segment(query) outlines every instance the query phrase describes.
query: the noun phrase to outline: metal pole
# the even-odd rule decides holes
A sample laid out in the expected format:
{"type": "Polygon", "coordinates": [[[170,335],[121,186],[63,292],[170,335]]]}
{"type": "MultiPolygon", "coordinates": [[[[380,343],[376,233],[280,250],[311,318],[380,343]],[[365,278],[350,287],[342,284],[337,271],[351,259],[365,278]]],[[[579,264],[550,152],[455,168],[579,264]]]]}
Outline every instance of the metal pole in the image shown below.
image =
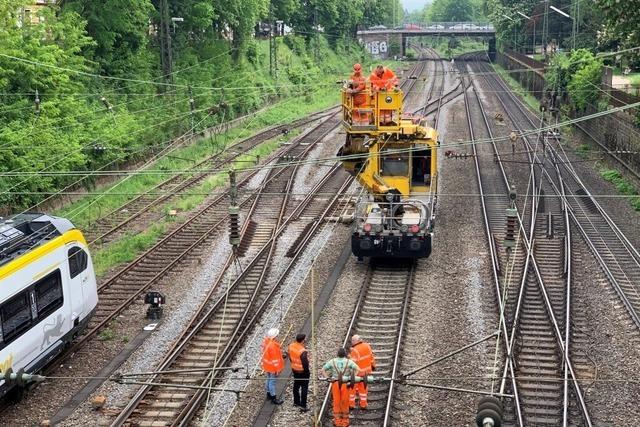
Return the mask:
{"type": "Polygon", "coordinates": [[[533,53],[535,56],[536,52],[536,22],[534,18],[533,20],[533,53]]]}

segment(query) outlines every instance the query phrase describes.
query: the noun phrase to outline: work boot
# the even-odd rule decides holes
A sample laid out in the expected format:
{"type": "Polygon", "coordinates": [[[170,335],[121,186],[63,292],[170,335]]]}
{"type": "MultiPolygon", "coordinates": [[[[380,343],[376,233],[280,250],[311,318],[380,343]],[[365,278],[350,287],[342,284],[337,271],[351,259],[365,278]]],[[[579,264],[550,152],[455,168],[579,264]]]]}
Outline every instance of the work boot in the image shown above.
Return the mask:
{"type": "Polygon", "coordinates": [[[268,392],[266,392],[266,399],[268,400],[272,400],[273,398],[273,396],[268,392]]]}
{"type": "Polygon", "coordinates": [[[305,413],[309,411],[309,408],[305,406],[301,406],[300,408],[300,412],[305,413]]]}
{"type": "Polygon", "coordinates": [[[280,399],[276,396],[272,396],[271,398],[271,402],[276,405],[280,405],[284,403],[284,401],[280,399]]]}

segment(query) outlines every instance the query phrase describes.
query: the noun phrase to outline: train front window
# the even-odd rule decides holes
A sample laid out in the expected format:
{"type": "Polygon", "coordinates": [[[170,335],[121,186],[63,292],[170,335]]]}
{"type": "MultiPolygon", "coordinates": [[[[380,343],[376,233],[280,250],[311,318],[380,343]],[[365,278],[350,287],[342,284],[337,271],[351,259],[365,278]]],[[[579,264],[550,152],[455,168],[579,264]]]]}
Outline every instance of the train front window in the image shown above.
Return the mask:
{"type": "Polygon", "coordinates": [[[42,318],[47,316],[52,313],[63,305],[63,294],[60,270],[56,270],[55,272],[35,283],[35,292],[38,318],[42,318]]]}
{"type": "Polygon", "coordinates": [[[409,153],[403,152],[397,152],[397,150],[383,149],[380,154],[381,164],[381,175],[386,176],[407,176],[409,171],[409,153]]]}
{"type": "Polygon", "coordinates": [[[69,265],[70,279],[75,277],[87,268],[88,262],[88,256],[86,252],[79,247],[72,247],[68,252],[68,259],[69,265]]]}
{"type": "Polygon", "coordinates": [[[31,314],[31,310],[29,302],[29,291],[24,291],[3,304],[0,308],[0,319],[2,323],[2,328],[4,336],[3,339],[4,343],[8,343],[17,337],[30,326],[32,319],[31,314]]]}

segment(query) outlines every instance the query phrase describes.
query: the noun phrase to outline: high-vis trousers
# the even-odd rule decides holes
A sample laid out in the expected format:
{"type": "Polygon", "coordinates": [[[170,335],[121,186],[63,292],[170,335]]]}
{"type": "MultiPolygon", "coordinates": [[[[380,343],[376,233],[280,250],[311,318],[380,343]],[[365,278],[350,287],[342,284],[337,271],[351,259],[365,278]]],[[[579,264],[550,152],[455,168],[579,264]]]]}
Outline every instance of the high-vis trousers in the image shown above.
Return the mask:
{"type": "Polygon", "coordinates": [[[354,387],[350,389],[350,400],[349,402],[350,408],[355,408],[356,394],[358,394],[360,402],[360,408],[367,408],[368,405],[367,400],[367,385],[363,382],[359,382],[354,385],[354,387]]]}
{"type": "Polygon", "coordinates": [[[331,384],[332,399],[333,403],[334,425],[337,427],[345,427],[349,426],[349,391],[346,384],[341,385],[336,381],[331,384]]]}

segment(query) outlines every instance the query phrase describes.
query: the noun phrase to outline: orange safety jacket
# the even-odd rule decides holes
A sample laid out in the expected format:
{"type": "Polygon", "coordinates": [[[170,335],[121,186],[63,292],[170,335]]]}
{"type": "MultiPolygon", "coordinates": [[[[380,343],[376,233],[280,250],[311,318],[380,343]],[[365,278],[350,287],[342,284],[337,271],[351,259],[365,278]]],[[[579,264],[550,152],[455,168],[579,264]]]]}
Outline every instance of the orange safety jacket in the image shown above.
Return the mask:
{"type": "Polygon", "coordinates": [[[350,77],[350,81],[352,82],[352,89],[355,91],[360,91],[365,89],[366,85],[366,81],[364,77],[361,73],[352,73],[350,77]]]}
{"type": "Polygon", "coordinates": [[[369,344],[364,342],[360,342],[352,347],[350,353],[350,359],[356,363],[360,369],[359,376],[370,375],[375,367],[375,358],[373,354],[372,350],[369,344]]]}
{"type": "Polygon", "coordinates": [[[265,338],[262,344],[262,369],[266,372],[274,374],[281,372],[284,366],[284,360],[282,356],[280,344],[273,338],[265,337],[265,338]]]}
{"type": "Polygon", "coordinates": [[[373,89],[382,90],[389,90],[393,88],[398,85],[398,80],[394,72],[385,66],[383,74],[380,78],[374,71],[370,76],[370,81],[373,89]]]}
{"type": "Polygon", "coordinates": [[[300,373],[304,372],[304,368],[302,360],[302,356],[305,351],[307,351],[303,344],[298,342],[294,342],[288,346],[288,351],[291,368],[294,371],[300,373]]]}

